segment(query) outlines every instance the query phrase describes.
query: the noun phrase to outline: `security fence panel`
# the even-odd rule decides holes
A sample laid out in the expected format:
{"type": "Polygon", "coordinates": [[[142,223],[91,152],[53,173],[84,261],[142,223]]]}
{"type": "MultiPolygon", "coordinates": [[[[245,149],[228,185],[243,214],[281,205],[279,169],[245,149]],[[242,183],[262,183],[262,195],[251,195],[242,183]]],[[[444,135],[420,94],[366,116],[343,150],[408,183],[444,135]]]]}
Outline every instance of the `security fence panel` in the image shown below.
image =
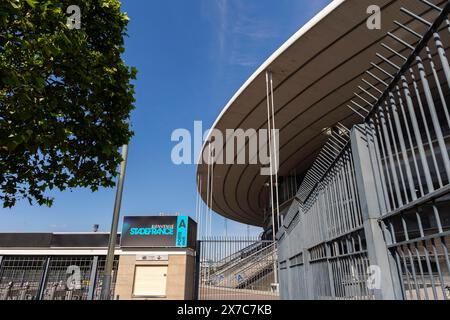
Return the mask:
{"type": "Polygon", "coordinates": [[[304,300],[307,298],[305,294],[306,293],[305,276],[305,267],[303,257],[303,253],[299,253],[299,254],[290,259],[290,267],[289,274],[293,275],[293,276],[289,283],[293,283],[297,285],[289,287],[291,291],[289,296],[295,299],[300,300],[304,300]]]}
{"type": "Polygon", "coordinates": [[[93,261],[93,257],[66,257],[52,257],[50,260],[45,283],[44,293],[42,299],[45,300],[87,300],[88,296],[89,284],[90,275],[93,261]]]}
{"type": "Polygon", "coordinates": [[[288,282],[281,275],[282,291],[286,285],[289,293],[282,296],[291,299],[373,299],[373,292],[367,289],[366,284],[368,277],[368,259],[362,214],[355,174],[352,151],[349,145],[338,139],[339,143],[334,147],[340,155],[335,159],[330,161],[330,169],[322,171],[322,177],[309,192],[309,196],[300,189],[298,196],[304,202],[295,204],[288,214],[285,225],[284,234],[279,238],[280,254],[280,272],[283,276],[283,259],[289,263],[289,267],[284,270],[288,282]],[[286,244],[291,244],[287,251],[286,244]]]}
{"type": "Polygon", "coordinates": [[[376,63],[372,63],[348,107],[363,118],[363,123],[350,130],[340,123],[330,130],[330,138],[305,176],[294,203],[284,218],[284,224],[277,236],[280,253],[281,293],[287,298],[324,299],[419,299],[450,300],[450,263],[448,250],[450,231],[450,113],[448,109],[450,89],[450,68],[448,60],[450,35],[450,1],[413,0],[411,8],[401,8],[401,14],[408,19],[402,23],[395,21],[393,31],[387,34],[376,56],[376,63]],[[293,265],[286,269],[285,261],[293,265]],[[303,288],[301,295],[295,288],[303,288]],[[298,266],[304,267],[298,274],[298,266]]]}
{"type": "Polygon", "coordinates": [[[278,299],[278,295],[275,278],[274,268],[276,268],[276,245],[271,241],[262,241],[255,238],[212,237],[199,241],[199,253],[198,299],[203,300],[259,300],[278,299]]]}
{"type": "MultiPolygon", "coordinates": [[[[104,273],[106,262],[106,256],[100,256],[98,262],[97,271],[95,275],[94,291],[93,296],[93,300],[101,300],[101,295],[102,285],[104,273]]],[[[110,290],[110,295],[112,301],[118,298],[115,295],[115,286],[117,279],[117,274],[119,262],[119,256],[116,256],[113,265],[112,276],[110,290]]]]}
{"type": "Polygon", "coordinates": [[[312,289],[313,299],[318,300],[331,297],[331,287],[329,279],[327,255],[325,246],[327,244],[323,244],[312,248],[309,250],[310,262],[310,270],[308,280],[312,289]]]}
{"type": "Polygon", "coordinates": [[[447,225],[445,228],[447,231],[439,232],[440,214],[442,208],[447,207],[445,203],[437,203],[443,200],[438,198],[437,200],[425,204],[415,209],[405,211],[398,215],[383,220],[389,225],[390,231],[393,236],[393,242],[388,246],[391,250],[396,259],[405,293],[406,299],[417,300],[448,300],[450,296],[449,260],[448,251],[449,240],[448,231],[448,217],[446,221],[447,225]]]}
{"type": "MultiPolygon", "coordinates": [[[[449,232],[449,213],[448,209],[450,169],[449,151],[450,141],[450,115],[448,110],[450,87],[450,68],[447,58],[450,33],[448,16],[450,5],[446,0],[442,8],[427,2],[432,12],[426,16],[417,15],[412,8],[401,8],[402,13],[411,18],[412,22],[422,24],[425,31],[420,33],[403,24],[396,22],[401,31],[415,38],[414,42],[404,40],[396,33],[388,34],[393,43],[384,46],[385,52],[378,57],[385,57],[389,51],[396,58],[382,58],[384,65],[374,64],[373,78],[383,79],[386,75],[392,79],[385,79],[386,87],[379,99],[373,99],[370,110],[360,131],[364,131],[364,139],[369,142],[370,160],[377,180],[376,189],[378,196],[380,213],[379,222],[382,226],[388,249],[395,263],[394,271],[399,273],[404,298],[413,300],[420,299],[446,300],[450,298],[450,263],[448,254],[449,232]],[[403,60],[403,64],[398,64],[397,60],[403,60]]],[[[362,93],[370,101],[370,95],[375,95],[376,87],[373,85],[362,93]]]]}
{"type": "MultiPolygon", "coordinates": [[[[106,258],[94,256],[4,256],[0,262],[0,300],[100,300],[102,281],[106,258]]],[[[111,299],[114,299],[114,289],[116,280],[119,257],[117,256],[114,263],[112,284],[111,289],[111,299]]]]}
{"type": "Polygon", "coordinates": [[[328,244],[330,249],[330,256],[329,261],[331,268],[332,287],[334,288],[334,298],[339,299],[370,300],[374,299],[374,291],[368,286],[369,274],[369,262],[367,250],[364,241],[364,231],[358,231],[342,238],[336,240],[328,244]]]}
{"type": "Polygon", "coordinates": [[[46,261],[46,257],[37,257],[31,256],[23,257],[19,256],[15,257],[9,256],[4,256],[1,262],[0,271],[0,300],[34,300],[38,298],[39,294],[39,289],[44,273],[46,261]]]}

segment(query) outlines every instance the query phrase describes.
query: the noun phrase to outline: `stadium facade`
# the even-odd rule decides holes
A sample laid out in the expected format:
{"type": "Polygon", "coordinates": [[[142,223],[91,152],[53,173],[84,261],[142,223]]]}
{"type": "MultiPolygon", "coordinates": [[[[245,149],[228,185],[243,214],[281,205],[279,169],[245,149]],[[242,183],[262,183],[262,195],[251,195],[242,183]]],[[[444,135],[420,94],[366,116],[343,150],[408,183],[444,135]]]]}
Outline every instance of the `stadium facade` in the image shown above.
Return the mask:
{"type": "MultiPolygon", "coordinates": [[[[448,248],[450,241],[450,158],[450,116],[449,112],[450,70],[447,56],[450,42],[449,1],[430,0],[335,0],[303,27],[268,59],[248,80],[225,107],[212,128],[224,133],[228,129],[279,129],[278,159],[272,155],[272,169],[276,166],[279,170],[269,177],[260,174],[261,165],[215,164],[214,139],[211,135],[202,148],[212,159],[212,164],[202,163],[198,165],[198,191],[206,204],[222,216],[243,223],[263,227],[265,240],[275,239],[277,245],[278,275],[281,299],[419,299],[442,300],[450,298],[450,262],[448,248]],[[380,8],[381,28],[370,28],[368,19],[372,17],[368,10],[374,6],[380,8]]],[[[253,157],[247,145],[236,153],[253,157]]],[[[267,144],[273,144],[269,135],[267,144]]]]}

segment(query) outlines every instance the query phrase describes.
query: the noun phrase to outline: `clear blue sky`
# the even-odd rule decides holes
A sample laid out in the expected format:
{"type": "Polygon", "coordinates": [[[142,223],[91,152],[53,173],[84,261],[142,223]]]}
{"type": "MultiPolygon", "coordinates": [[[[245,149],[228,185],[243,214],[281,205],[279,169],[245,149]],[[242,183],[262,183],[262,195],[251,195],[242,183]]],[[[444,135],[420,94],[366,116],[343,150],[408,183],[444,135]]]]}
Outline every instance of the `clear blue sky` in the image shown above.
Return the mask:
{"type": "MultiPolygon", "coordinates": [[[[122,215],[139,215],[177,212],[195,217],[196,188],[195,183],[195,166],[176,166],[171,163],[171,151],[174,145],[171,141],[171,132],[179,127],[192,130],[195,120],[203,120],[204,130],[211,126],[227,102],[246,80],[272,53],[313,16],[328,4],[330,0],[123,0],[123,9],[130,17],[125,59],[128,65],[137,67],[139,72],[136,84],[136,108],[132,116],[133,129],[136,134],[131,144],[122,209],[122,215]]],[[[101,231],[108,231],[110,227],[115,191],[109,188],[93,194],[86,190],[53,194],[57,200],[52,208],[29,206],[27,202],[21,202],[13,210],[0,209],[0,232],[90,231],[93,224],[100,224],[101,231]]],[[[228,234],[245,234],[246,226],[228,222],[228,234]]],[[[223,235],[224,218],[215,215],[213,234],[223,235]]],[[[256,235],[260,230],[252,227],[251,232],[256,235]]]]}

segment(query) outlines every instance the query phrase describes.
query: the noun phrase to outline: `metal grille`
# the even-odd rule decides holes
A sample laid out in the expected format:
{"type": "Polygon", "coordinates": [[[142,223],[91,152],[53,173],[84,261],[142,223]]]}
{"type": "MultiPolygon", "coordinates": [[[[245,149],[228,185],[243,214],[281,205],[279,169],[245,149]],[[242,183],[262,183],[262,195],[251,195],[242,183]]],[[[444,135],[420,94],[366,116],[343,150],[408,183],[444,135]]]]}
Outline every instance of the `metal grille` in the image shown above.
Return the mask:
{"type": "Polygon", "coordinates": [[[307,291],[307,287],[305,283],[305,267],[303,253],[299,253],[291,258],[289,261],[289,272],[287,275],[287,280],[285,275],[283,275],[283,279],[280,279],[280,282],[284,281],[288,281],[290,283],[295,283],[297,287],[296,291],[291,289],[290,296],[295,296],[297,292],[298,294],[295,298],[302,299],[307,299],[306,293],[307,291]]]}
{"type": "Polygon", "coordinates": [[[328,263],[327,258],[326,245],[322,244],[308,250],[310,258],[310,269],[308,273],[308,281],[311,281],[310,286],[312,289],[313,299],[322,299],[325,297],[331,297],[331,288],[329,280],[328,282],[329,277],[328,272],[328,263]]]}
{"type": "MultiPolygon", "coordinates": [[[[102,280],[105,264],[105,257],[82,256],[56,256],[52,257],[38,256],[5,256],[0,261],[0,300],[86,300],[90,299],[99,300],[101,291],[102,280]]],[[[113,269],[113,276],[111,290],[111,298],[114,298],[114,289],[116,281],[119,258],[120,257],[116,256],[113,269]]]]}
{"type": "Polygon", "coordinates": [[[308,268],[304,267],[304,260],[303,253],[297,253],[291,256],[289,252],[283,252],[282,256],[290,256],[289,260],[290,268],[285,268],[283,273],[283,262],[280,263],[281,281],[292,283],[286,296],[296,299],[373,299],[373,293],[367,289],[366,284],[368,278],[367,269],[369,265],[367,252],[365,246],[365,235],[363,231],[363,220],[359,200],[351,147],[341,141],[339,155],[334,161],[326,162],[332,165],[323,172],[320,180],[311,191],[304,204],[299,204],[298,216],[294,220],[295,227],[291,227],[287,230],[287,234],[294,239],[296,247],[306,248],[308,268]]]}
{"type": "Polygon", "coordinates": [[[368,269],[370,264],[368,257],[367,249],[364,242],[364,233],[360,231],[332,242],[330,245],[330,256],[329,261],[331,268],[332,289],[334,288],[333,296],[337,299],[343,299],[370,300],[374,299],[374,292],[368,289],[367,283],[369,278],[368,269]]]}
{"type": "Polygon", "coordinates": [[[395,256],[398,270],[401,275],[401,280],[405,293],[405,298],[415,300],[429,299],[438,300],[450,300],[450,264],[448,248],[450,242],[449,231],[449,196],[444,197],[432,200],[414,208],[386,218],[382,221],[388,226],[386,231],[392,240],[388,246],[395,256]]]}
{"type": "Polygon", "coordinates": [[[308,198],[304,205],[299,205],[302,212],[306,217],[306,223],[311,229],[310,236],[311,242],[309,246],[349,233],[362,228],[362,219],[357,190],[355,174],[350,147],[346,147],[342,153],[324,176],[308,198]]]}
{"type": "MultiPolygon", "coordinates": [[[[101,298],[102,283],[103,279],[106,261],[106,257],[99,257],[97,272],[96,276],[94,296],[94,300],[100,300],[101,298]]],[[[116,256],[113,265],[112,276],[110,290],[110,295],[111,299],[115,299],[115,286],[117,279],[117,274],[119,262],[119,258],[120,257],[116,256]]]]}
{"type": "Polygon", "coordinates": [[[377,85],[371,85],[360,94],[365,94],[370,110],[365,122],[365,134],[370,144],[369,148],[372,166],[376,168],[377,190],[385,236],[388,241],[388,247],[395,259],[405,298],[410,299],[430,299],[441,300],[450,298],[450,262],[448,254],[449,232],[449,196],[450,162],[449,158],[450,118],[448,109],[450,88],[450,68],[447,58],[448,48],[443,43],[448,43],[450,32],[448,17],[450,6],[447,1],[444,10],[429,3],[438,17],[433,22],[427,17],[422,17],[405,8],[400,9],[403,13],[430,30],[423,35],[400,23],[395,22],[402,30],[414,38],[414,42],[404,40],[393,33],[388,33],[393,42],[392,46],[382,45],[386,51],[394,55],[389,59],[378,53],[384,65],[376,65],[378,74],[371,77],[379,80],[377,85]],[[374,98],[380,84],[387,87],[379,99],[374,98]],[[408,50],[413,51],[408,56],[408,50]]]}
{"type": "MultiPolygon", "coordinates": [[[[407,17],[405,24],[395,21],[396,30],[388,34],[382,45],[382,52],[376,54],[378,61],[372,64],[349,107],[364,119],[363,126],[355,126],[351,132],[339,124],[302,183],[297,196],[299,200],[297,215],[279,237],[279,253],[281,261],[296,261],[299,248],[303,251],[305,269],[296,263],[291,267],[297,273],[282,269],[282,297],[317,299],[370,299],[388,297],[392,298],[450,300],[450,263],[448,251],[450,231],[450,158],[450,114],[448,110],[450,90],[450,68],[447,58],[450,35],[450,1],[435,1],[438,5],[426,0],[415,0],[414,10],[422,12],[418,14],[401,7],[401,13],[407,17]],[[373,275],[370,270],[373,266],[382,268],[380,288],[369,289],[369,281],[373,275]],[[306,292],[299,292],[297,287],[304,288],[306,292]],[[296,279],[296,284],[290,285],[292,278],[296,279]]],[[[290,208],[290,215],[295,214],[295,208],[290,208]]]]}
{"type": "Polygon", "coordinates": [[[276,267],[276,253],[275,244],[270,241],[261,241],[257,239],[245,238],[230,238],[212,237],[199,242],[199,252],[198,261],[199,265],[198,290],[198,298],[201,300],[259,300],[278,299],[278,295],[274,286],[275,281],[274,276],[274,267],[276,267]]]}
{"type": "Polygon", "coordinates": [[[46,257],[35,257],[31,256],[29,257],[5,257],[3,258],[0,270],[0,300],[32,300],[37,299],[39,286],[42,279],[45,267],[46,257]]]}
{"type": "Polygon", "coordinates": [[[50,259],[47,275],[46,283],[44,291],[43,300],[87,300],[90,281],[91,270],[93,261],[93,257],[83,257],[54,257],[50,259]]]}

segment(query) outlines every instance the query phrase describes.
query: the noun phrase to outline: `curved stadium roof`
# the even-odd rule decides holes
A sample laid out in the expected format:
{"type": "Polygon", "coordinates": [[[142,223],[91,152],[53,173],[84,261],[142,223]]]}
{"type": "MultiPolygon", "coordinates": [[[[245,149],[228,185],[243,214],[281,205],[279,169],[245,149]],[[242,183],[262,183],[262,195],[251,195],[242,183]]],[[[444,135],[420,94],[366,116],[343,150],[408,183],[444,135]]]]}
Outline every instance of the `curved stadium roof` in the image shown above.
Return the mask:
{"type": "MultiPolygon", "coordinates": [[[[382,52],[385,57],[393,56],[382,50],[380,43],[384,43],[408,56],[409,51],[401,47],[386,35],[388,31],[393,31],[403,39],[413,44],[418,41],[392,23],[396,20],[423,34],[426,28],[414,22],[406,15],[400,12],[401,7],[406,6],[425,17],[433,13],[430,8],[417,0],[335,0],[297,32],[258,69],[240,89],[226,106],[212,127],[223,132],[228,129],[267,129],[266,81],[265,74],[267,70],[273,72],[276,128],[280,130],[280,176],[287,175],[295,170],[298,175],[304,175],[327,139],[323,129],[333,127],[339,122],[349,127],[362,121],[347,106],[360,85],[367,88],[360,79],[373,80],[364,73],[369,69],[387,82],[387,77],[376,70],[370,68],[370,62],[374,62],[383,67],[380,59],[376,57],[376,52],[382,52]],[[382,30],[368,30],[367,25],[367,8],[374,4],[380,6],[382,11],[382,30]]],[[[257,226],[264,226],[263,212],[266,205],[268,176],[260,176],[260,165],[229,165],[215,164],[214,169],[214,183],[212,209],[223,216],[236,221],[257,226]]],[[[208,165],[200,164],[196,171],[206,180],[208,165]]],[[[206,203],[207,191],[204,186],[199,192],[206,203]]],[[[438,0],[433,3],[440,4],[446,1],[438,0]]],[[[386,65],[385,70],[392,70],[386,65]]],[[[402,61],[396,60],[400,66],[402,61]]]]}

